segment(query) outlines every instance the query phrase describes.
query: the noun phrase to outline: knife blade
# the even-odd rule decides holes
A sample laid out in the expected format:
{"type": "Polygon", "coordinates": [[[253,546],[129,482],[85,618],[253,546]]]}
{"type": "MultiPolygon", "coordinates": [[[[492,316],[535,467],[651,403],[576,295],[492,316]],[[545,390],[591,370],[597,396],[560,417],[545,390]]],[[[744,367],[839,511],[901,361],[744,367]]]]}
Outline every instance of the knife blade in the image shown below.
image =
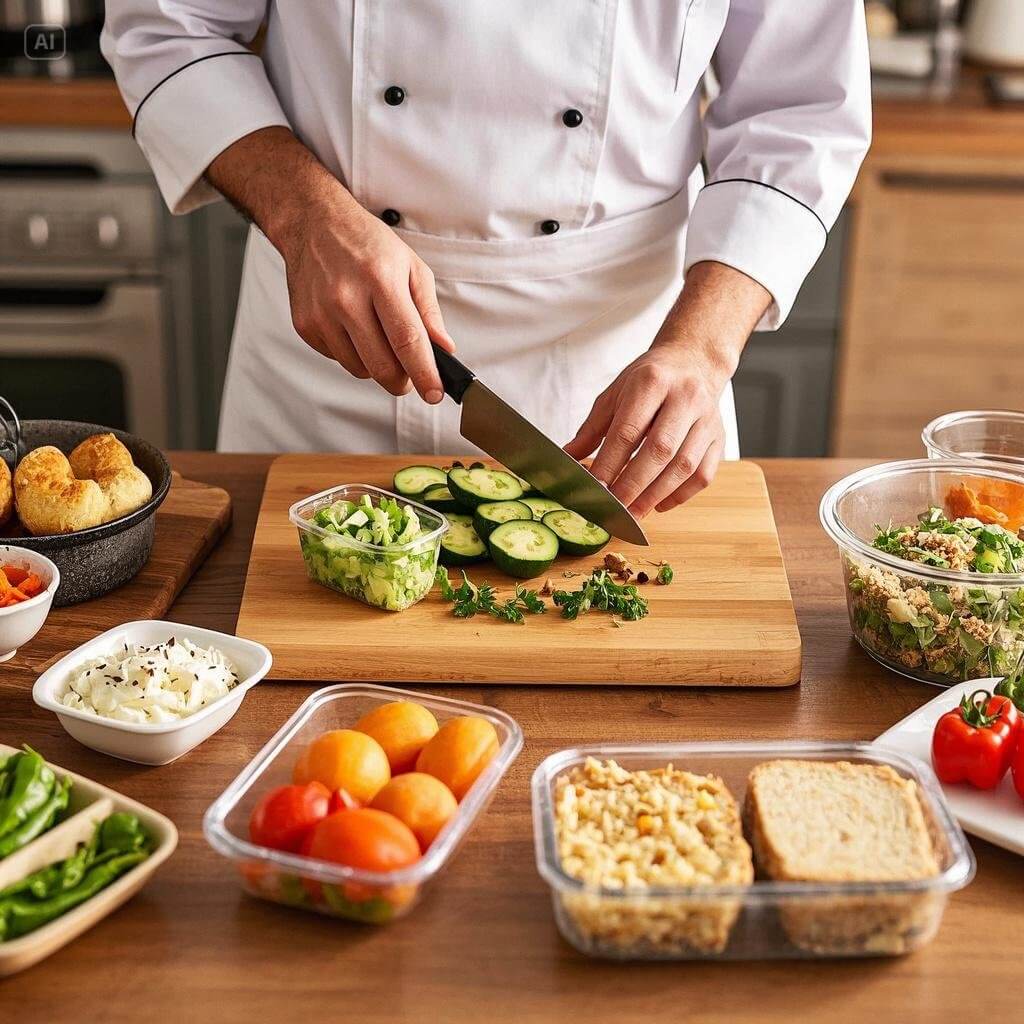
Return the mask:
{"type": "Polygon", "coordinates": [[[433,348],[445,393],[462,407],[460,433],[468,440],[548,496],[624,541],[644,546],[649,544],[642,527],[617,498],[584,467],[547,436],[476,378],[475,374],[449,353],[435,344],[433,348]]]}

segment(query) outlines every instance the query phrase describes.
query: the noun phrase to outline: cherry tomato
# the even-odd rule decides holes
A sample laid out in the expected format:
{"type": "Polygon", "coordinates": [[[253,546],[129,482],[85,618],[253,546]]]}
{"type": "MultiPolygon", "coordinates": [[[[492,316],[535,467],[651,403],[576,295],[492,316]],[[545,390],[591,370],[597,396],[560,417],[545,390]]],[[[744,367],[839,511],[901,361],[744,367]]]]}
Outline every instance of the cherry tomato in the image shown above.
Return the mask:
{"type": "Polygon", "coordinates": [[[330,814],[315,826],[309,848],[310,857],[373,871],[386,872],[410,865],[420,858],[420,848],[414,834],[405,824],[392,815],[382,811],[368,808],[359,808],[330,814]]]}
{"type": "Polygon", "coordinates": [[[945,783],[968,782],[978,789],[991,789],[998,785],[1008,769],[1017,743],[1021,715],[1008,697],[992,696],[987,690],[977,690],[969,696],[965,695],[958,707],[942,715],[937,722],[932,739],[932,760],[937,776],[945,783]]]}
{"type": "Polygon", "coordinates": [[[351,810],[359,808],[362,805],[343,788],[338,788],[331,794],[328,814],[344,810],[351,810]]]}
{"type": "Polygon", "coordinates": [[[300,785],[282,785],[266,793],[254,808],[250,820],[250,839],[258,845],[289,852],[298,852],[306,836],[314,826],[328,815],[331,796],[327,788],[319,782],[311,782],[300,785]]]}

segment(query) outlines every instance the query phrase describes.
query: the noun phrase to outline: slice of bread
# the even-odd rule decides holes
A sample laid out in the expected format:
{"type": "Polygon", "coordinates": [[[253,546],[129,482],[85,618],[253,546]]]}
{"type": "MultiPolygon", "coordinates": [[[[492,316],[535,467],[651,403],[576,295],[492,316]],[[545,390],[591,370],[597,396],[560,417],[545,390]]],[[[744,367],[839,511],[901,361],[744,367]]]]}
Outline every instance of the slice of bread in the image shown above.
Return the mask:
{"type": "Polygon", "coordinates": [[[750,774],[747,793],[750,823],[761,868],[773,879],[833,882],[852,881],[902,881],[932,877],[940,871],[914,782],[904,778],[888,765],[786,760],[761,763],[750,774]]]}
{"type": "MultiPolygon", "coordinates": [[[[789,760],[760,763],[749,775],[743,815],[759,872],[774,880],[829,884],[914,881],[936,876],[941,870],[915,783],[885,765],[789,760]]],[[[779,915],[790,940],[799,947],[823,955],[855,955],[904,952],[917,946],[937,928],[943,905],[933,892],[894,893],[880,889],[878,893],[838,894],[781,902],[779,915]]]]}

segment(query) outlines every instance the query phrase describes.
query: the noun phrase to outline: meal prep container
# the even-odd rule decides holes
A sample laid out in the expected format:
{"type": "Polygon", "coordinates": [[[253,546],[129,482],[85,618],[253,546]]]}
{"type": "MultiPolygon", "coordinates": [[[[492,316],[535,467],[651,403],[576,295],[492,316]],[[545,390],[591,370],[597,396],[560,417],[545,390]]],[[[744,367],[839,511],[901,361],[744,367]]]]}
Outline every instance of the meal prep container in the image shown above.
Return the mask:
{"type": "Polygon", "coordinates": [[[877,956],[907,953],[931,941],[940,925],[948,894],[966,886],[975,874],[975,860],[930,768],[920,760],[864,743],[800,742],[651,744],[630,746],[597,745],[558,751],[538,765],[531,784],[537,870],[551,888],[556,925],[569,943],[587,955],[619,959],[748,959],[877,956]],[[751,886],[693,886],[628,891],[590,887],[561,870],[555,831],[555,786],[558,778],[590,757],[614,760],[627,770],[673,767],[721,777],[742,808],[748,774],[758,763],[781,758],[886,765],[918,784],[922,806],[941,868],[938,876],[918,881],[867,883],[776,882],[757,878],[751,886]],[[729,931],[725,947],[714,952],[706,949],[706,937],[724,927],[729,931]]]}
{"type": "MultiPolygon", "coordinates": [[[[152,875],[177,847],[178,833],[173,823],[163,815],[108,788],[48,761],[58,778],[69,777],[72,781],[70,805],[65,819],[20,850],[0,861],[0,889],[42,867],[70,856],[78,842],[88,840],[96,823],[115,811],[135,814],[154,840],[154,847],[149,857],[82,904],[32,932],[9,941],[0,941],[0,978],[28,968],[56,951],[119,907],[143,887],[152,875]]],[[[0,744],[0,756],[6,757],[17,752],[17,748],[0,744]]]]}
{"type": "Polygon", "coordinates": [[[1024,611],[1024,574],[970,573],[939,568],[908,561],[871,547],[878,526],[917,522],[917,516],[931,506],[942,506],[950,488],[965,481],[984,480],[1024,487],[1024,473],[1009,465],[974,461],[921,459],[877,465],[857,472],[835,483],[823,496],[819,509],[822,526],[839,547],[852,632],[856,640],[874,658],[897,673],[942,687],[974,677],[1001,676],[1013,671],[1024,652],[1024,624],[1016,610],[1024,611]],[[912,591],[919,600],[922,589],[944,608],[978,617],[996,629],[991,643],[969,653],[956,648],[951,655],[944,654],[941,643],[919,646],[927,634],[918,635],[910,628],[892,633],[887,601],[912,591]]]}
{"type": "Polygon", "coordinates": [[[372,606],[399,612],[422,599],[433,586],[442,537],[450,525],[443,514],[402,496],[370,485],[350,484],[325,490],[293,504],[289,510],[289,519],[298,528],[300,545],[310,578],[314,581],[372,606]],[[415,510],[423,527],[430,531],[416,540],[402,544],[378,545],[366,544],[346,535],[332,533],[317,526],[312,519],[316,512],[342,499],[357,503],[367,494],[376,506],[382,498],[390,498],[415,510]],[[396,604],[391,589],[376,589],[375,579],[388,583],[398,575],[404,575],[411,558],[420,561],[414,585],[396,604]],[[340,565],[340,557],[347,557],[346,565],[340,565]]]}
{"type": "Polygon", "coordinates": [[[0,609],[0,665],[14,657],[19,647],[30,641],[41,629],[48,615],[61,581],[60,571],[52,561],[41,554],[19,546],[0,544],[0,567],[6,564],[31,571],[46,583],[45,590],[26,601],[0,609]]]}
{"type": "Polygon", "coordinates": [[[424,890],[447,864],[493,796],[495,789],[523,746],[523,733],[515,720],[501,711],[463,701],[370,684],[338,684],[318,690],[309,697],[207,811],[202,826],[210,846],[236,863],[246,892],[263,899],[360,922],[382,924],[405,915],[417,904],[424,890]],[[360,717],[381,704],[404,699],[415,701],[430,710],[440,723],[457,716],[474,715],[487,719],[497,731],[500,744],[497,754],[460,803],[457,812],[418,861],[406,868],[384,873],[352,868],[265,848],[249,842],[249,818],[256,803],[269,789],[291,782],[293,767],[302,750],[323,731],[353,727],[360,717]]]}
{"type": "Polygon", "coordinates": [[[156,620],[142,620],[114,627],[71,652],[46,670],[33,685],[33,698],[36,704],[55,713],[64,729],[82,744],[115,757],[141,764],[160,765],[174,761],[210,737],[233,717],[247,692],[265,677],[272,664],[271,654],[264,645],[239,637],[198,627],[156,620]],[[206,648],[218,648],[232,662],[239,679],[238,684],[224,696],[210,703],[192,715],[174,722],[149,724],[119,721],[63,706],[58,697],[71,674],[87,660],[112,652],[124,644],[152,645],[166,641],[172,637],[206,648]]]}
{"type": "Polygon", "coordinates": [[[138,510],[111,522],[67,534],[43,536],[23,535],[13,539],[19,546],[47,555],[59,568],[61,581],[53,601],[55,607],[62,607],[99,597],[131,580],[149,559],[155,534],[155,513],[167,494],[171,481],[171,469],[165,457],[156,447],[139,437],[100,425],[60,420],[26,420],[21,422],[23,450],[27,452],[41,446],[53,445],[68,455],[82,440],[99,433],[113,433],[128,449],[135,463],[150,479],[153,492],[151,499],[138,510]]]}
{"type": "Polygon", "coordinates": [[[1001,462],[1024,467],[1024,413],[1005,410],[974,410],[948,413],[930,422],[922,431],[922,440],[929,457],[935,459],[966,459],[1001,462]]]}

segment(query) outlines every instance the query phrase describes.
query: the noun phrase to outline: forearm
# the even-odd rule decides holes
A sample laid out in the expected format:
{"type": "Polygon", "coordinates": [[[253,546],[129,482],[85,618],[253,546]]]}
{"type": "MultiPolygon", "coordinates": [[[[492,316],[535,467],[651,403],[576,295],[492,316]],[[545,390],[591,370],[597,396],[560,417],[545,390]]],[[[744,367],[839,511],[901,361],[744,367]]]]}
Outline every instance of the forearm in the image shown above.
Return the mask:
{"type": "Polygon", "coordinates": [[[284,255],[305,233],[301,225],[329,210],[336,217],[362,210],[347,189],[288,128],[270,127],[252,133],[234,143],[217,156],[207,170],[205,177],[221,194],[255,224],[284,255]]]}
{"type": "Polygon", "coordinates": [[[680,295],[666,319],[651,348],[668,347],[685,350],[703,363],[712,374],[724,384],[735,373],[744,347],[751,333],[771,303],[772,297],[764,287],[749,276],[722,263],[705,261],[691,267],[680,295]]]}

